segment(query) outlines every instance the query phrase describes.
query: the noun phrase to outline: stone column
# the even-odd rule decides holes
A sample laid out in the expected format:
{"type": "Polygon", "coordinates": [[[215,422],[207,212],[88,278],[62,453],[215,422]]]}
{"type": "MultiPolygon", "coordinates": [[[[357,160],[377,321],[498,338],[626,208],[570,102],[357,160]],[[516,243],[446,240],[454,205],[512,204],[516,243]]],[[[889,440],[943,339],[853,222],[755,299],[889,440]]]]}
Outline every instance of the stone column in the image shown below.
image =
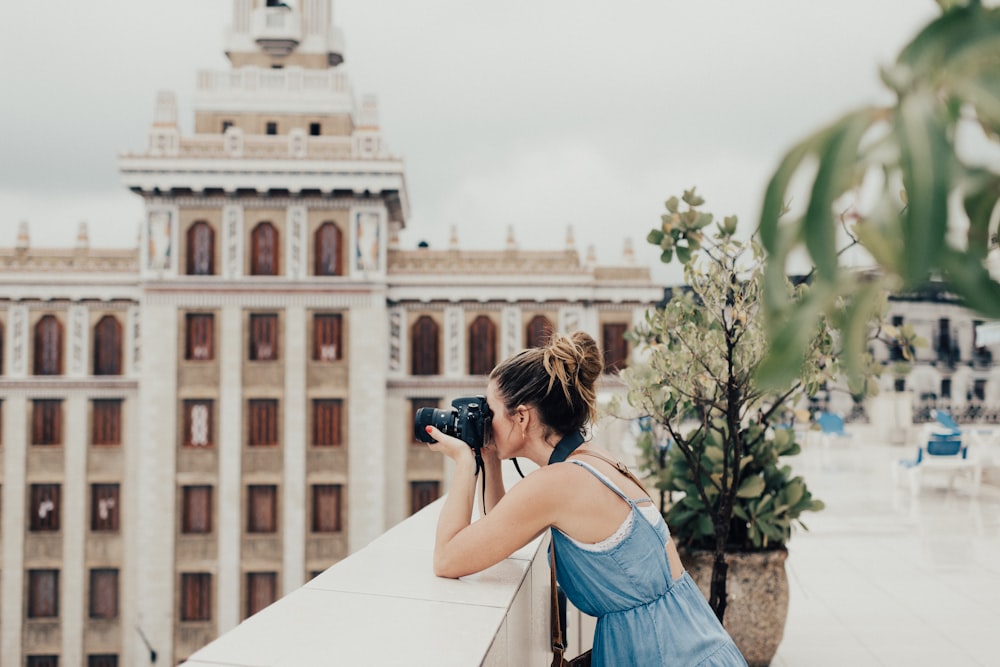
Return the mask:
{"type": "Polygon", "coordinates": [[[386,311],[383,300],[381,305],[374,300],[369,305],[353,307],[348,316],[349,345],[348,352],[350,394],[345,409],[349,415],[347,440],[348,446],[348,550],[353,553],[382,533],[385,529],[386,505],[385,494],[386,464],[385,426],[386,418],[386,367],[384,355],[387,344],[386,325],[386,311]]]}
{"type": "Polygon", "coordinates": [[[462,308],[457,306],[451,306],[444,309],[444,375],[452,377],[466,375],[465,363],[465,331],[464,312],[462,308]]]}
{"type": "Polygon", "coordinates": [[[220,357],[220,377],[218,446],[219,462],[217,497],[219,562],[223,565],[218,571],[218,629],[221,634],[235,627],[240,621],[241,525],[242,430],[243,414],[242,370],[242,311],[238,305],[224,306],[219,315],[218,340],[230,343],[218,345],[220,357]]]}
{"type": "Polygon", "coordinates": [[[224,278],[232,280],[237,279],[244,274],[243,229],[243,208],[239,205],[234,204],[222,206],[222,274],[224,278]]]}
{"type": "Polygon", "coordinates": [[[0,573],[0,619],[0,663],[20,666],[23,662],[21,651],[24,610],[24,544],[26,489],[25,479],[28,432],[28,415],[30,404],[23,394],[13,393],[6,396],[3,403],[4,416],[3,427],[4,458],[2,496],[2,569],[0,573]]]}
{"type": "Polygon", "coordinates": [[[305,581],[306,504],[306,468],[308,423],[308,410],[306,392],[306,361],[309,351],[307,347],[307,314],[303,306],[295,305],[285,309],[285,347],[283,351],[285,362],[284,439],[284,469],[283,498],[281,503],[283,532],[283,571],[282,594],[286,594],[302,585],[305,581]]]}
{"type": "MultiPolygon", "coordinates": [[[[178,314],[173,304],[144,303],[142,313],[145,330],[143,345],[148,351],[140,378],[142,388],[138,418],[139,432],[136,444],[140,451],[135,482],[137,489],[139,519],[136,555],[141,572],[138,584],[138,626],[158,653],[164,664],[173,664],[174,622],[174,590],[178,580],[174,569],[176,469],[178,314]]],[[[138,656],[149,655],[139,650],[138,656]]],[[[130,628],[126,637],[133,634],[130,628]]]]}
{"type": "Polygon", "coordinates": [[[501,321],[501,347],[498,362],[507,358],[519,351],[524,347],[524,341],[522,331],[522,315],[521,308],[517,306],[506,306],[502,308],[501,321]]]}
{"type": "Polygon", "coordinates": [[[62,508],[63,552],[64,556],[61,574],[60,609],[65,610],[80,610],[84,613],[62,613],[62,651],[61,662],[68,664],[84,664],[86,660],[82,654],[84,621],[87,616],[87,605],[89,586],[89,573],[86,568],[85,531],[89,506],[86,490],[87,458],[87,398],[80,394],[72,394],[64,402],[65,417],[64,444],[64,474],[62,508]]]}

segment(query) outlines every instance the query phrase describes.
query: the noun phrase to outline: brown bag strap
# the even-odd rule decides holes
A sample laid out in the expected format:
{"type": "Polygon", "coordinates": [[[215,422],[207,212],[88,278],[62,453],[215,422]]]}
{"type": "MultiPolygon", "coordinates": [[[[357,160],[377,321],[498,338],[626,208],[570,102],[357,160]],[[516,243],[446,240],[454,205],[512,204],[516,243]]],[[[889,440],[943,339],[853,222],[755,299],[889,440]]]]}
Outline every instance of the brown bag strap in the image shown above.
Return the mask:
{"type": "Polygon", "coordinates": [[[628,478],[637,485],[650,500],[653,499],[641,481],[629,470],[627,466],[619,461],[613,460],[597,452],[576,450],[569,456],[582,455],[589,455],[600,459],[610,464],[620,473],[628,478]]]}
{"type": "Polygon", "coordinates": [[[552,667],[561,667],[565,664],[564,655],[566,647],[563,637],[558,602],[556,566],[556,550],[554,541],[550,535],[550,579],[551,601],[551,643],[553,655],[552,667]]]}

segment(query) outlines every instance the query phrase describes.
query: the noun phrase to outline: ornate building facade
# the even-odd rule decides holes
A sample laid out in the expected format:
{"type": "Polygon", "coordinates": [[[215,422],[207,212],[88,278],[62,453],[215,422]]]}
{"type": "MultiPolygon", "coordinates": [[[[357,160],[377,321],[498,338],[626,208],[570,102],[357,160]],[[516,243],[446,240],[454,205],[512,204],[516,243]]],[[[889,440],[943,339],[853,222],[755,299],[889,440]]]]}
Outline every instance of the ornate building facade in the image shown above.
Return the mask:
{"type": "Polygon", "coordinates": [[[35,247],[24,224],[13,247],[0,248],[0,558],[0,654],[3,664],[119,666],[175,663],[445,492],[443,459],[413,441],[412,418],[417,407],[447,407],[454,397],[485,391],[485,374],[502,358],[557,331],[588,330],[602,344],[609,370],[601,389],[616,390],[615,372],[631,355],[623,334],[662,294],[646,269],[630,263],[628,250],[619,266],[600,266],[577,252],[570,234],[565,249],[526,252],[511,239],[502,250],[463,250],[454,231],[450,247],[402,249],[397,241],[411,210],[403,162],[390,152],[381,134],[375,98],[356,99],[342,68],[342,41],[331,20],[332,0],[303,0],[294,7],[269,0],[234,0],[233,23],[225,47],[232,69],[198,74],[193,135],[182,135],[172,94],[158,95],[147,150],[119,158],[122,181],[146,206],[137,249],[91,249],[83,227],[74,249],[35,247]]]}

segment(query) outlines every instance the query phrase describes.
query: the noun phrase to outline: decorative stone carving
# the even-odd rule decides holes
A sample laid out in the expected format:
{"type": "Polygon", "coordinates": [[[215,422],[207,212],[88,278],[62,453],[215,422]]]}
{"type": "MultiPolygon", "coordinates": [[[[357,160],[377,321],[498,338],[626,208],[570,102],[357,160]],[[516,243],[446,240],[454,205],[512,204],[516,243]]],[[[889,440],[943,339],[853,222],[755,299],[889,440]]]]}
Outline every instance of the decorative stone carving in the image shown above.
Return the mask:
{"type": "Polygon", "coordinates": [[[286,213],[289,227],[287,250],[288,255],[287,262],[288,269],[287,274],[290,279],[298,280],[305,278],[305,263],[304,250],[307,245],[305,235],[306,208],[302,206],[289,206],[286,213]]]}
{"type": "Polygon", "coordinates": [[[577,330],[581,328],[583,317],[581,310],[575,307],[568,307],[560,310],[559,315],[559,331],[562,333],[569,333],[577,330]]]}
{"type": "Polygon", "coordinates": [[[501,329],[501,338],[502,342],[501,353],[501,359],[505,359],[522,349],[523,345],[521,335],[521,322],[522,316],[520,308],[515,306],[508,306],[503,308],[502,312],[501,329]]]}
{"type": "Polygon", "coordinates": [[[382,217],[380,212],[372,210],[359,210],[353,212],[353,240],[354,250],[352,254],[354,271],[365,275],[382,272],[382,266],[381,259],[383,255],[382,242],[382,217]]]}
{"type": "Polygon", "coordinates": [[[166,207],[150,206],[147,210],[147,215],[145,233],[145,268],[147,272],[161,276],[165,271],[169,271],[174,265],[174,253],[176,230],[176,212],[173,207],[166,207]]]}
{"type": "Polygon", "coordinates": [[[400,308],[394,308],[389,311],[389,373],[398,373],[402,372],[403,366],[403,342],[404,330],[403,321],[404,311],[400,308]]]}
{"type": "Polygon", "coordinates": [[[235,279],[241,276],[243,272],[242,259],[242,245],[243,235],[242,231],[243,217],[243,210],[241,206],[235,205],[227,205],[223,207],[224,249],[223,261],[224,265],[224,276],[228,279],[235,279]]]}
{"type": "Polygon", "coordinates": [[[87,356],[86,351],[88,335],[87,308],[81,305],[74,305],[69,308],[68,316],[70,333],[69,342],[69,374],[73,376],[84,376],[87,371],[87,356]]]}
{"type": "Polygon", "coordinates": [[[27,307],[23,305],[14,305],[9,309],[10,323],[10,375],[16,377],[24,377],[27,373],[27,354],[28,324],[27,307]]]}
{"type": "Polygon", "coordinates": [[[129,329],[131,333],[132,372],[138,374],[141,369],[141,342],[140,309],[132,307],[129,311],[129,329]]]}
{"type": "Polygon", "coordinates": [[[462,359],[464,336],[463,320],[464,316],[462,309],[458,307],[447,307],[445,311],[445,356],[446,362],[445,371],[447,375],[455,376],[464,374],[462,359]]]}

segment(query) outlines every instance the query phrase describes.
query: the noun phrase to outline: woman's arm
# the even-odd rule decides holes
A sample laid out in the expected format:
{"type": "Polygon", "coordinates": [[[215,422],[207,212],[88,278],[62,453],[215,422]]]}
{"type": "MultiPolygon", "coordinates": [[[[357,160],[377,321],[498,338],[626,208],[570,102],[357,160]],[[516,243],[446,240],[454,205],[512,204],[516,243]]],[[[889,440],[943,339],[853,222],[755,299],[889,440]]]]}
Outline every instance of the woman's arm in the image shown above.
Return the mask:
{"type": "Polygon", "coordinates": [[[553,523],[564,485],[559,482],[565,471],[556,470],[559,466],[544,468],[533,473],[512,487],[481,520],[470,523],[476,487],[474,454],[465,443],[429,427],[428,433],[437,440],[430,448],[443,453],[456,461],[455,477],[439,516],[435,545],[434,571],[437,576],[455,578],[481,571],[501,561],[536,537],[553,523]]]}

